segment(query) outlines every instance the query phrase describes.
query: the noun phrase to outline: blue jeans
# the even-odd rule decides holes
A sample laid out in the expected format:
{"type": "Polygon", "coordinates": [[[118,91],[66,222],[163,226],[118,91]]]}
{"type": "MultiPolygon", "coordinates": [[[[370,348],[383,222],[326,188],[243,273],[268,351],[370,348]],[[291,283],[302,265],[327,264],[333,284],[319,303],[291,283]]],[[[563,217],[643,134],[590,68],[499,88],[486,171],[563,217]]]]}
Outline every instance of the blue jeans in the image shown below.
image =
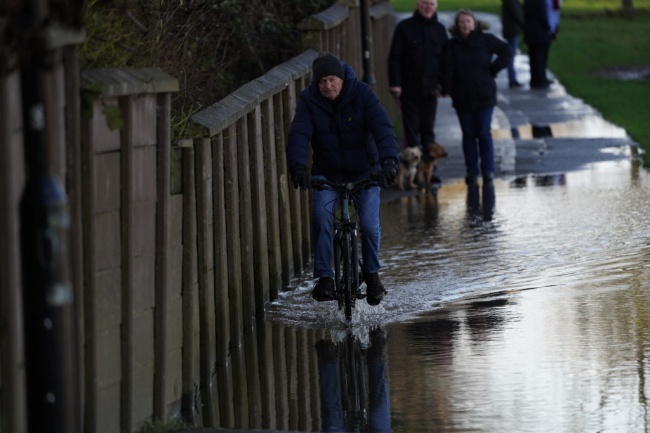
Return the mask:
{"type": "Polygon", "coordinates": [[[328,359],[318,356],[319,381],[321,398],[321,428],[323,432],[341,432],[345,431],[344,413],[341,407],[341,402],[340,398],[341,394],[339,372],[338,358],[328,359]]]}
{"type": "Polygon", "coordinates": [[[517,53],[519,40],[518,35],[513,35],[515,36],[510,37],[507,41],[511,49],[512,57],[507,69],[508,75],[509,84],[513,84],[518,82],[514,64],[515,57],[517,53]]]}
{"type": "MultiPolygon", "coordinates": [[[[338,203],[338,193],[328,189],[322,190],[313,190],[312,228],[313,241],[315,246],[314,269],[314,278],[334,277],[333,262],[333,229],[334,219],[333,215],[335,207],[338,203]]],[[[379,253],[381,230],[379,214],[380,202],[380,187],[373,187],[369,189],[363,189],[354,194],[361,236],[363,271],[369,273],[376,273],[380,270],[379,253]]]]}
{"type": "MultiPolygon", "coordinates": [[[[317,349],[321,407],[321,432],[335,432],[360,431],[354,428],[357,420],[349,420],[346,426],[345,416],[349,409],[342,407],[341,396],[341,378],[339,374],[339,361],[345,353],[336,348],[331,348],[329,354],[317,349]]],[[[390,411],[390,402],[387,378],[387,367],[385,358],[369,356],[367,357],[369,393],[368,432],[375,433],[392,433],[390,411]]]]}
{"type": "Polygon", "coordinates": [[[494,149],[490,126],[494,107],[489,107],[480,109],[464,111],[456,110],[462,132],[462,142],[466,168],[467,176],[476,177],[482,172],[483,176],[494,174],[494,149]]]}

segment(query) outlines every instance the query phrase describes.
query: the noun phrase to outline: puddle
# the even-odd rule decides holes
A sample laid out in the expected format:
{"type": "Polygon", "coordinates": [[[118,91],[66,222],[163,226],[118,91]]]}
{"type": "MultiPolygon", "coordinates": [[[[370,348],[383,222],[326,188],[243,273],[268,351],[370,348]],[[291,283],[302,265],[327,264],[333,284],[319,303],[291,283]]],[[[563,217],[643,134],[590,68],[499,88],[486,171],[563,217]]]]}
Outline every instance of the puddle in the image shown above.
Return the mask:
{"type": "MultiPolygon", "coordinates": [[[[366,338],[372,329],[383,328],[387,336],[380,366],[387,382],[380,396],[391,407],[381,410],[382,431],[400,432],[433,431],[441,433],[464,431],[514,433],[518,432],[643,431],[648,426],[650,358],[650,293],[647,285],[650,280],[650,175],[631,160],[595,164],[586,170],[495,181],[497,209],[492,222],[482,222],[468,219],[465,184],[446,184],[435,194],[412,195],[382,204],[382,279],[390,292],[378,308],[362,304],[356,314],[354,332],[365,336],[367,351],[376,346],[366,338]]],[[[322,394],[324,372],[318,341],[333,339],[341,330],[341,321],[333,303],[315,303],[308,298],[312,282],[308,280],[270,306],[267,316],[272,330],[256,336],[259,348],[264,348],[263,372],[250,371],[255,382],[261,377],[265,392],[241,419],[259,420],[221,427],[246,427],[325,432],[329,418],[324,410],[342,403],[336,393],[322,394]],[[276,415],[258,417],[260,412],[276,415]]],[[[369,411],[362,421],[370,423],[377,412],[369,411]]],[[[374,388],[369,378],[367,393],[370,400],[374,388]]],[[[357,426],[342,431],[362,431],[357,426]]]]}
{"type": "Polygon", "coordinates": [[[597,72],[593,74],[596,76],[615,79],[627,81],[628,80],[646,80],[650,79],[650,65],[641,65],[639,66],[635,66],[615,68],[608,69],[597,72]]]}
{"type": "Polygon", "coordinates": [[[582,139],[597,138],[628,138],[626,131],[622,128],[611,123],[599,116],[588,116],[578,120],[552,124],[550,125],[526,125],[515,128],[493,130],[493,139],[500,139],[517,138],[526,139],[551,137],[558,138],[578,138],[582,139]]]}

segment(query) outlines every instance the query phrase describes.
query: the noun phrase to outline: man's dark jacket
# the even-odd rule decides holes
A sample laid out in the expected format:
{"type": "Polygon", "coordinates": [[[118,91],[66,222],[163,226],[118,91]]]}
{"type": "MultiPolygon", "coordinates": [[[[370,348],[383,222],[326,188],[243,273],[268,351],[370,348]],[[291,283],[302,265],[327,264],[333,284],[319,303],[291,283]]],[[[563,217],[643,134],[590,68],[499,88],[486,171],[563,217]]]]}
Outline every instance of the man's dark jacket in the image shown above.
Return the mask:
{"type": "Polygon", "coordinates": [[[519,35],[524,27],[523,14],[522,6],[519,0],[502,0],[501,16],[502,32],[503,37],[507,39],[519,35]]]}
{"type": "Polygon", "coordinates": [[[343,88],[335,102],[322,97],[316,82],[312,79],[311,85],[301,92],[288,136],[287,155],[288,168],[291,172],[300,166],[307,167],[310,143],[313,151],[311,174],[324,176],[333,181],[352,181],[362,179],[372,172],[379,170],[380,163],[389,158],[398,161],[398,148],[393,126],[386,111],[381,105],[377,96],[367,84],[358,80],[352,68],[348,65],[342,62],[345,73],[343,88]]]}
{"type": "MultiPolygon", "coordinates": [[[[481,29],[481,22],[477,20],[477,29],[473,30],[465,40],[459,35],[454,36],[445,47],[443,55],[443,93],[451,96],[454,109],[463,111],[481,109],[496,105],[496,98],[497,92],[495,78],[498,72],[509,64],[511,53],[509,45],[501,39],[489,33],[484,33],[481,29]]],[[[451,29],[453,35],[456,29],[451,29]]]]}
{"type": "Polygon", "coordinates": [[[438,86],[440,78],[440,66],[439,57],[448,38],[446,30],[438,20],[437,13],[430,19],[426,19],[416,10],[412,16],[399,22],[393,35],[388,61],[389,87],[402,87],[402,91],[410,94],[419,93],[426,95],[431,95],[434,89],[438,86]]]}

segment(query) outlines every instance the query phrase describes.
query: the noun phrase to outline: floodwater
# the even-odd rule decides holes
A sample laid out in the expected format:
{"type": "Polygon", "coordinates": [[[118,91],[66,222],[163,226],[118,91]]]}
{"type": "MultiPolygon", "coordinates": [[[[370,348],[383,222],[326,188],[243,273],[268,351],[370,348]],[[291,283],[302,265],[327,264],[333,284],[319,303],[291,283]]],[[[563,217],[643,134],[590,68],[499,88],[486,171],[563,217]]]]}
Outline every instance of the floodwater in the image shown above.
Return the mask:
{"type": "Polygon", "coordinates": [[[382,278],[390,293],[378,308],[361,303],[355,313],[353,331],[367,352],[368,410],[363,415],[366,423],[339,423],[335,417],[350,419],[345,398],[336,393],[337,369],[325,369],[322,346],[333,341],[335,349],[328,352],[330,359],[343,354],[345,329],[334,303],[317,303],[308,298],[313,282],[309,278],[268,307],[267,322],[247,338],[257,339],[259,363],[265,366],[259,376],[267,396],[258,396],[254,411],[226,420],[224,409],[216,426],[301,431],[485,432],[624,433],[650,432],[650,175],[633,159],[593,164],[580,171],[495,180],[496,205],[491,222],[469,215],[465,183],[445,184],[436,193],[411,195],[382,204],[382,278]]]}

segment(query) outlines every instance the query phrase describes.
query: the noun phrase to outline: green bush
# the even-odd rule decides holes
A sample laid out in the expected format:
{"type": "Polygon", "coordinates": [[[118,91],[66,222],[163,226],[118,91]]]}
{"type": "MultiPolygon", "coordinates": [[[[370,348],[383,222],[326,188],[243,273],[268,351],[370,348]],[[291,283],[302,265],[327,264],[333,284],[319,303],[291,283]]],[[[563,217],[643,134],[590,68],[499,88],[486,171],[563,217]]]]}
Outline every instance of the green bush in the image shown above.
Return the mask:
{"type": "Polygon", "coordinates": [[[155,66],[179,79],[180,89],[173,102],[172,113],[176,124],[181,124],[187,114],[217,102],[240,86],[260,76],[273,67],[301,53],[301,35],[296,25],[303,19],[332,5],[335,0],[274,0],[244,1],[237,0],[165,1],[142,0],[135,2],[88,0],[82,22],[87,34],[87,40],[81,49],[82,68],[155,66]]]}

